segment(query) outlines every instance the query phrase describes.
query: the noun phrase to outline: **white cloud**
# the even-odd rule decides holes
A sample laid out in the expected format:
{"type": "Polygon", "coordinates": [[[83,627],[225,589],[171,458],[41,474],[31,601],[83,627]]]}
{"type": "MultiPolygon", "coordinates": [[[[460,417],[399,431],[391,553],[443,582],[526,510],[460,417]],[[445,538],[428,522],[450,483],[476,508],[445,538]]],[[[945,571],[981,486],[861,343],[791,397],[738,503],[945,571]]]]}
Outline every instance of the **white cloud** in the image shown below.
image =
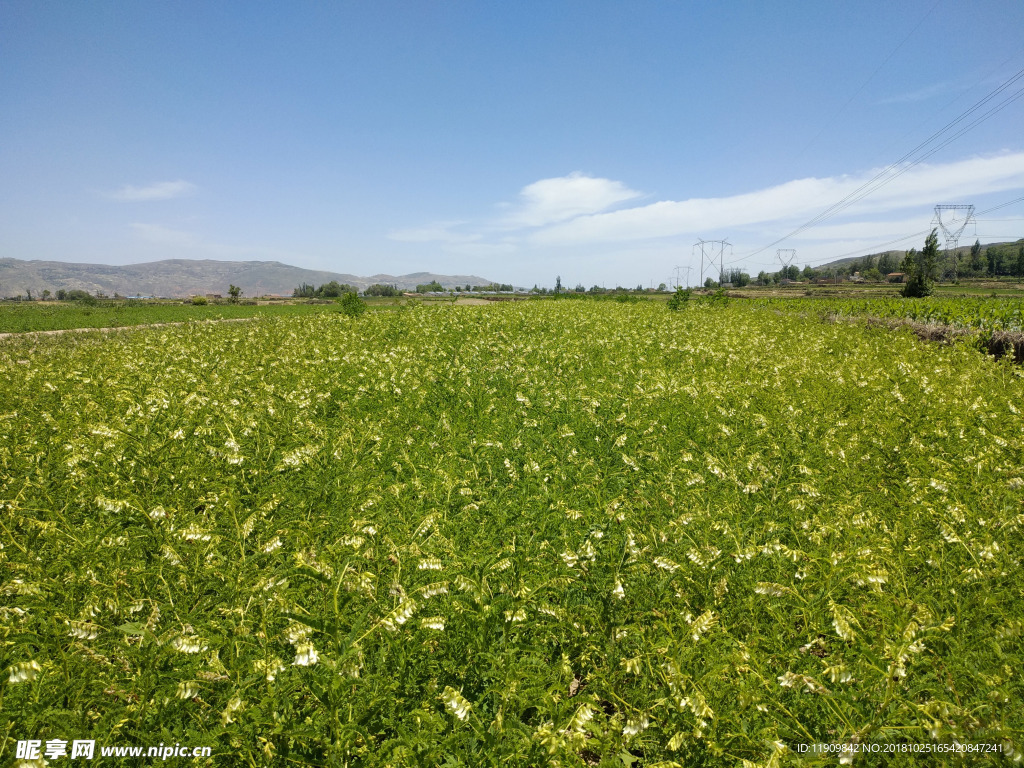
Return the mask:
{"type": "Polygon", "coordinates": [[[630,189],[620,182],[607,179],[588,176],[577,171],[567,176],[539,180],[523,188],[520,192],[520,199],[517,205],[512,206],[513,210],[501,220],[501,225],[509,227],[537,227],[574,218],[582,215],[598,213],[620,203],[640,197],[641,193],[630,189]]]}
{"type": "Polygon", "coordinates": [[[914,91],[897,94],[883,99],[878,102],[881,105],[909,103],[921,102],[952,91],[959,85],[956,81],[941,81],[921,88],[914,91]]]}
{"type": "MultiPolygon", "coordinates": [[[[797,180],[766,189],[725,198],[691,199],[683,201],[664,201],[617,211],[582,216],[538,230],[529,236],[536,245],[561,245],[636,240],[704,233],[729,235],[728,230],[759,224],[797,226],[852,193],[876,175],[877,171],[871,171],[861,176],[797,180]]],[[[976,158],[940,165],[920,165],[907,171],[842,213],[846,217],[952,202],[968,202],[971,196],[1000,191],[1024,188],[1024,151],[983,158],[976,158]]]]}
{"type": "Polygon", "coordinates": [[[130,185],[124,185],[106,196],[116,200],[130,202],[161,200],[173,199],[191,194],[198,188],[192,183],[182,180],[161,182],[142,187],[138,187],[130,185]]]}

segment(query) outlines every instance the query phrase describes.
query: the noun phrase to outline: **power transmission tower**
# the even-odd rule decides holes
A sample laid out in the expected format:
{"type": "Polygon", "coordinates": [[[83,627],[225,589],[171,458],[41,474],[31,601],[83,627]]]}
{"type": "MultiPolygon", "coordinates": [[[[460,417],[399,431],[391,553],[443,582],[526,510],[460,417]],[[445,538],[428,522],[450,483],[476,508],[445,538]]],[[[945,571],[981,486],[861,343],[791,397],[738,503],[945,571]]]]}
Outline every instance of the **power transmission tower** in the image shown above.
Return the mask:
{"type": "Polygon", "coordinates": [[[944,236],[947,261],[952,265],[953,279],[957,280],[957,250],[960,237],[973,217],[974,205],[935,205],[935,219],[942,231],[944,236]],[[952,243],[952,256],[950,251],[952,243]]]}
{"type": "Polygon", "coordinates": [[[719,265],[719,282],[724,276],[724,253],[727,246],[731,251],[732,245],[726,240],[721,240],[707,241],[702,239],[693,245],[694,251],[699,247],[701,258],[700,285],[703,286],[705,279],[705,260],[707,260],[709,268],[713,268],[716,258],[719,265]]]}
{"type": "Polygon", "coordinates": [[[675,287],[679,288],[681,284],[680,277],[680,270],[685,269],[687,274],[686,281],[686,286],[689,287],[689,274],[692,267],[688,265],[684,267],[682,266],[675,266],[675,287]]]}
{"type": "Polygon", "coordinates": [[[788,268],[796,259],[796,249],[777,249],[777,257],[782,267],[782,278],[788,278],[788,268]]]}

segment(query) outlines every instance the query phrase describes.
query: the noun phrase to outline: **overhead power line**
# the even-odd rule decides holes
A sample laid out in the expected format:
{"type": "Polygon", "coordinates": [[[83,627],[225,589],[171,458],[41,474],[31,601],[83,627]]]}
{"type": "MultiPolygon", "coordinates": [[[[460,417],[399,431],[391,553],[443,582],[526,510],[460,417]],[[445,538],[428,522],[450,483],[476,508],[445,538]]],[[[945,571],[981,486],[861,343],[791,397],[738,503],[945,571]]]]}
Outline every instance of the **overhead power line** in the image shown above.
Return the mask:
{"type": "MultiPolygon", "coordinates": [[[[888,241],[864,247],[833,257],[836,260],[865,253],[876,253],[880,249],[890,245],[895,245],[906,241],[925,237],[930,233],[932,228],[910,234],[888,241]]],[[[977,217],[1024,201],[1024,197],[1020,197],[983,210],[974,216],[974,220],[978,221],[977,217]]],[[[1019,235],[988,235],[985,237],[1006,237],[1019,238],[1019,235]]],[[[1023,219],[996,219],[991,221],[1015,221],[1023,219]]]]}
{"type": "Polygon", "coordinates": [[[899,177],[967,132],[996,114],[1024,95],[1024,88],[1018,90],[934,147],[929,146],[1009,88],[1024,78],[1023,68],[967,110],[934,133],[916,147],[879,172],[869,180],[843,198],[788,234],[765,246],[742,256],[729,263],[736,263],[753,257],[781,243],[834,216],[899,177]]]}

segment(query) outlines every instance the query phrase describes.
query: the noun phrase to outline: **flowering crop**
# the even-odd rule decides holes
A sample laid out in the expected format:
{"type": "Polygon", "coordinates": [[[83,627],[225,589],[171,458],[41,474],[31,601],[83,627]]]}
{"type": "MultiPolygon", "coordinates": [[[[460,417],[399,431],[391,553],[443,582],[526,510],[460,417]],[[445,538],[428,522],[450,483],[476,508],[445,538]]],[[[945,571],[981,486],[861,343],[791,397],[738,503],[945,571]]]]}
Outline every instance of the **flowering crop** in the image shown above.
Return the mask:
{"type": "MultiPolygon", "coordinates": [[[[1024,719],[1021,547],[1024,375],[963,346],[930,345],[878,328],[826,323],[759,303],[700,304],[673,313],[651,303],[533,302],[485,307],[412,307],[354,318],[334,314],[4,342],[0,347],[0,624],[0,756],[12,755],[15,738],[104,737],[210,745],[210,764],[489,765],[779,765],[799,743],[998,741],[1002,760],[1018,756],[1024,719]]],[[[837,764],[837,753],[801,757],[803,764],[837,764]]]]}

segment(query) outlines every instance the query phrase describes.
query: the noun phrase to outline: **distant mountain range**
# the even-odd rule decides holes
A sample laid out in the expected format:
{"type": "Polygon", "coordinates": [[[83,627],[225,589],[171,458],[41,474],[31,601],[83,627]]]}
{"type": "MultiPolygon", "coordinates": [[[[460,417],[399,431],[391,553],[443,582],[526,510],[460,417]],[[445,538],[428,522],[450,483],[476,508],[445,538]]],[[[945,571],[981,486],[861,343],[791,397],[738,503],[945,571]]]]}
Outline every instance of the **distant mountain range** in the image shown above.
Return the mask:
{"type": "Polygon", "coordinates": [[[473,275],[448,275],[420,272],[398,276],[378,274],[367,277],[300,268],[274,261],[228,261],[176,259],[120,266],[0,258],[0,297],[13,297],[30,293],[37,298],[47,289],[54,295],[59,290],[83,290],[93,293],[128,296],[183,297],[213,293],[226,295],[231,284],[241,287],[244,297],[271,295],[291,295],[294,289],[304,283],[316,286],[333,281],[363,289],[374,284],[394,285],[401,289],[414,290],[417,285],[436,281],[446,288],[467,285],[488,285],[495,281],[473,275]]]}

